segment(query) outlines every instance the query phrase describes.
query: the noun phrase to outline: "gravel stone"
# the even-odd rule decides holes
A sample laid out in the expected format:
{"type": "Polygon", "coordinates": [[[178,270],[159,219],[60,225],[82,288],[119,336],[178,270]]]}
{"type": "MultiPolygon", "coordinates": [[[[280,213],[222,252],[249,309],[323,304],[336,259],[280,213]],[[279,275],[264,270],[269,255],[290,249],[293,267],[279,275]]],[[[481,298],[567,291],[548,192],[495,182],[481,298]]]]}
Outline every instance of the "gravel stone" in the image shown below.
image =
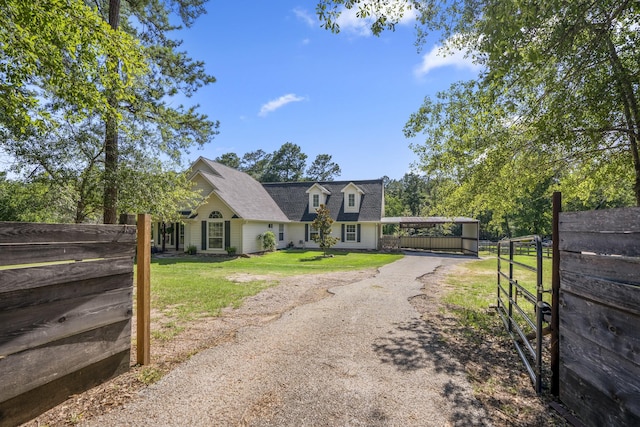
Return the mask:
{"type": "Polygon", "coordinates": [[[463,369],[444,349],[408,300],[421,293],[420,277],[433,272],[439,266],[460,262],[468,258],[440,256],[424,253],[407,253],[404,258],[381,268],[377,276],[330,289],[333,296],[294,309],[266,325],[247,327],[240,330],[235,341],[222,344],[199,353],[168,374],[157,383],[140,392],[140,396],[128,404],[87,422],[85,426],[455,426],[489,426],[490,422],[480,404],[474,399],[463,369]]]}

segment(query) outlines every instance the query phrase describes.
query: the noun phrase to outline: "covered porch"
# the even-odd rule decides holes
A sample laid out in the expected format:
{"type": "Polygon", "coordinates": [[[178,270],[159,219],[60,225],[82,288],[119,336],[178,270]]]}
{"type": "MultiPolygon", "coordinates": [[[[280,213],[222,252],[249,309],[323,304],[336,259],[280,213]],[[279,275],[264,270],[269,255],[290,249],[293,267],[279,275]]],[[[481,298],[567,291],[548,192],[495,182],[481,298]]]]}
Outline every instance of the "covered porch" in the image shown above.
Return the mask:
{"type": "Polygon", "coordinates": [[[382,219],[382,225],[398,225],[400,232],[398,236],[386,235],[382,236],[379,249],[417,249],[461,253],[467,255],[478,256],[479,244],[479,220],[466,217],[388,217],[382,219]],[[447,224],[459,224],[461,230],[457,235],[447,236],[430,236],[420,235],[418,230],[435,227],[447,224]],[[414,230],[414,234],[408,234],[409,230],[414,230]]]}

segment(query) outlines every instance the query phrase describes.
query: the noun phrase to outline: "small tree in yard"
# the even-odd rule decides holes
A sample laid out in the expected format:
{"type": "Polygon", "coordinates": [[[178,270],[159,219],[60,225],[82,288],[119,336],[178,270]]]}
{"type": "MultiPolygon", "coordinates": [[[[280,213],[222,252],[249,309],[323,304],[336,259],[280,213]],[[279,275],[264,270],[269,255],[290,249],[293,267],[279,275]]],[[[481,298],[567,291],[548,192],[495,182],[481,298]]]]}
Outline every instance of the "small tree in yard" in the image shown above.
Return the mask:
{"type": "Polygon", "coordinates": [[[340,240],[339,239],[330,235],[332,231],[332,225],[334,221],[331,217],[329,209],[322,203],[317,210],[317,215],[312,224],[312,225],[318,232],[316,236],[312,239],[317,243],[324,252],[324,256],[327,256],[327,251],[340,240]]]}

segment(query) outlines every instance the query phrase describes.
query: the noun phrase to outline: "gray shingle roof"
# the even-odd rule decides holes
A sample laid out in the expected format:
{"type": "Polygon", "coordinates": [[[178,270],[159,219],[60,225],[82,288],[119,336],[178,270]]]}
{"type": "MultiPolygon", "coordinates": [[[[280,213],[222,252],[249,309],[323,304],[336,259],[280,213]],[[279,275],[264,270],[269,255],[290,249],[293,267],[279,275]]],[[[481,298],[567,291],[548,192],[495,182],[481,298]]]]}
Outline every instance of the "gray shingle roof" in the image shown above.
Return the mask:
{"type": "Polygon", "coordinates": [[[261,184],[249,175],[245,173],[216,162],[202,158],[216,173],[205,171],[199,171],[214,187],[214,192],[241,218],[251,220],[260,220],[278,222],[289,222],[287,217],[261,184]]]}
{"type": "Polygon", "coordinates": [[[383,180],[362,180],[360,181],[303,182],[281,183],[262,183],[264,187],[282,210],[291,221],[311,222],[316,217],[315,213],[309,213],[309,197],[306,191],[316,183],[327,189],[331,194],[327,197],[326,205],[330,212],[333,219],[340,222],[345,221],[358,222],[373,221],[377,222],[381,220],[383,213],[383,180]],[[344,213],[344,194],[340,191],[350,183],[353,183],[363,191],[359,213],[344,213]]]}

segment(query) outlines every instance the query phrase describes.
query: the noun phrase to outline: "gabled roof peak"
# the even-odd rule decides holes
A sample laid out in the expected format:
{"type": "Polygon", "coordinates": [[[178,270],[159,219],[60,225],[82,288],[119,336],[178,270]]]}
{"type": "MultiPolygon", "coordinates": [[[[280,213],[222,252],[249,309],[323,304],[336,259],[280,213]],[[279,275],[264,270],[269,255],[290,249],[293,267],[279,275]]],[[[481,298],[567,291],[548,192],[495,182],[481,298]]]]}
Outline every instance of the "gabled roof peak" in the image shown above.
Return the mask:
{"type": "Polygon", "coordinates": [[[319,190],[324,194],[330,195],[331,193],[330,191],[323,186],[316,182],[308,189],[306,191],[307,194],[313,191],[314,187],[315,188],[319,190]]]}
{"type": "Polygon", "coordinates": [[[349,187],[351,187],[355,188],[356,191],[361,194],[364,194],[364,191],[358,186],[352,182],[349,182],[348,184],[344,186],[341,190],[342,193],[345,193],[349,187]]]}

